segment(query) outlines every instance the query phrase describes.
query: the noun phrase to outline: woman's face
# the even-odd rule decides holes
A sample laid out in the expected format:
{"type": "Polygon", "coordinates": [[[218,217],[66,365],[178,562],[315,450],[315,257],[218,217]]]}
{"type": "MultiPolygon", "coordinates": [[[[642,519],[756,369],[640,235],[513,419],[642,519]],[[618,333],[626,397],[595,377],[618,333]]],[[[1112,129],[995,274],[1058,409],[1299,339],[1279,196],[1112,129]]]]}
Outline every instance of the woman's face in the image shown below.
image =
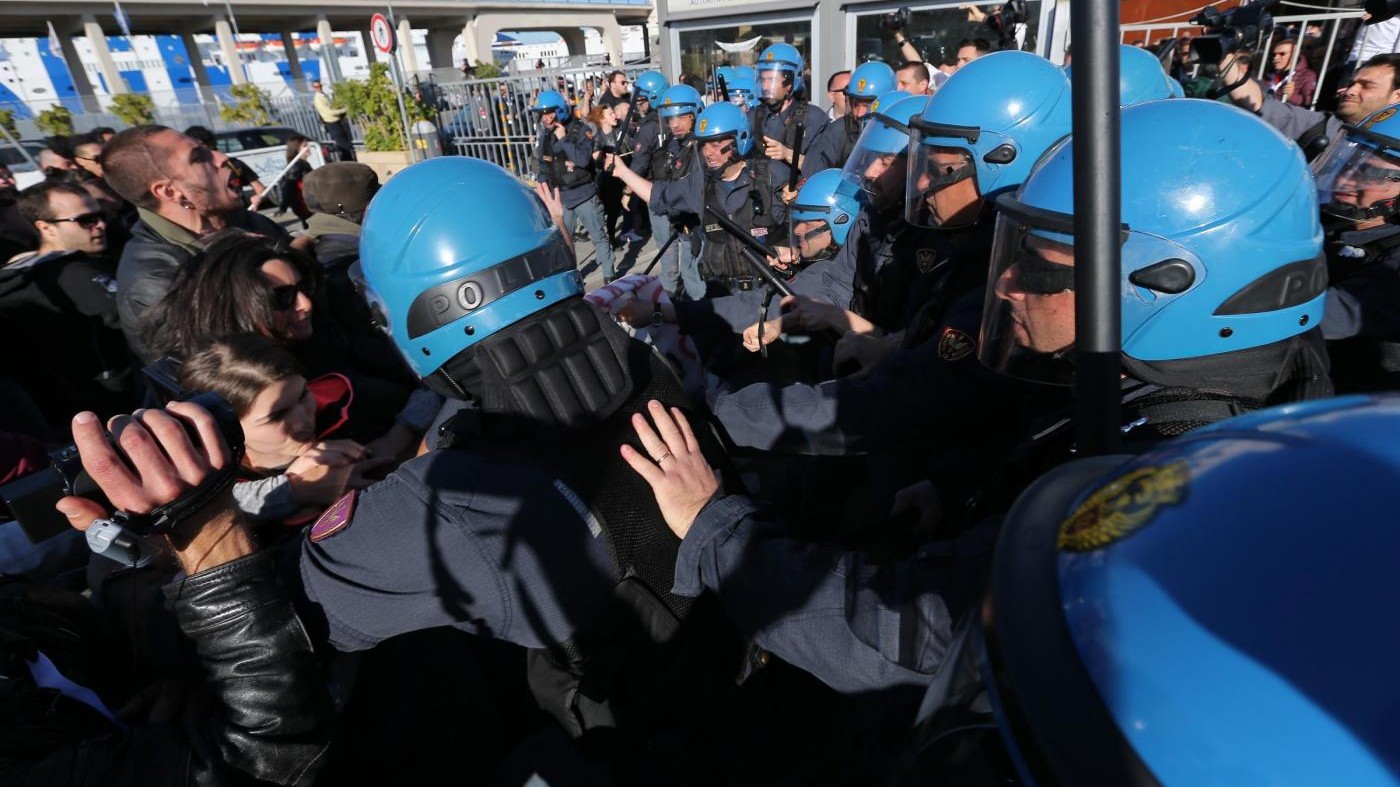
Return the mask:
{"type": "Polygon", "coordinates": [[[278,469],[290,464],[315,437],[315,402],[302,375],[294,375],[266,386],[254,399],[247,413],[239,419],[244,432],[247,462],[253,467],[263,469],[278,469]]]}
{"type": "Polygon", "coordinates": [[[262,265],[260,271],[273,288],[274,314],[271,330],[274,338],[292,342],[308,340],[313,332],[311,319],[312,303],[307,291],[302,285],[301,275],[294,266],[281,259],[272,259],[262,265]]]}

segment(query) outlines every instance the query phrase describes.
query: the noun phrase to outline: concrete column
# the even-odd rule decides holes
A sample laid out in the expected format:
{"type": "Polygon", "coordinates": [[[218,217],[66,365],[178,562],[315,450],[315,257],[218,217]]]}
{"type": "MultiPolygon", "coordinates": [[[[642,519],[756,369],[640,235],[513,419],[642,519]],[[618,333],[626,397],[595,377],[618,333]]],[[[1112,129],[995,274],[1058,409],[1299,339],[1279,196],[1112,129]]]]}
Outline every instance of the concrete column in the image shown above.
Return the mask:
{"type": "Polygon", "coordinates": [[[82,17],[84,33],[92,49],[97,60],[97,65],[106,82],[109,93],[114,95],[128,92],[126,84],[109,51],[106,40],[106,36],[96,18],[89,14],[82,17]]]}
{"type": "Polygon", "coordinates": [[[492,61],[491,48],[498,28],[490,25],[482,25],[478,19],[474,19],[465,25],[461,34],[466,46],[466,59],[473,65],[479,62],[488,63],[492,61]],[[485,32],[483,37],[483,28],[485,32]]]}
{"type": "Polygon", "coordinates": [[[201,51],[195,38],[195,34],[190,31],[181,31],[181,37],[182,43],[186,51],[187,60],[195,79],[201,99],[205,102],[214,102],[214,96],[208,74],[202,59],[201,51]]]}
{"type": "Polygon", "coordinates": [[[328,20],[324,17],[318,17],[317,22],[317,35],[321,45],[322,77],[325,81],[333,84],[343,80],[343,75],[335,45],[334,33],[328,20]]]}
{"type": "Polygon", "coordinates": [[[215,35],[229,73],[232,84],[238,85],[247,83],[247,77],[237,47],[237,43],[228,19],[220,18],[215,23],[215,35]]]}
{"type": "Polygon", "coordinates": [[[571,57],[583,56],[587,54],[586,38],[582,28],[578,27],[570,27],[557,30],[563,39],[571,57]]]}
{"type": "Polygon", "coordinates": [[[380,59],[380,54],[374,44],[368,25],[366,23],[359,31],[367,65],[371,65],[380,59]]]}
{"type": "Polygon", "coordinates": [[[101,108],[93,87],[86,73],[84,65],[71,36],[65,31],[60,33],[59,38],[64,60],[71,75],[75,90],[80,96],[86,111],[93,112],[100,112],[101,108]]]}
{"type": "Polygon", "coordinates": [[[453,59],[453,44],[461,31],[449,29],[429,29],[427,37],[427,46],[431,67],[435,69],[444,68],[454,68],[461,65],[453,59]]]}
{"type": "Polygon", "coordinates": [[[420,69],[413,40],[413,34],[410,19],[403,17],[397,17],[397,41],[400,64],[407,79],[418,73],[420,69]]]}
{"type": "Polygon", "coordinates": [[[290,31],[281,31],[280,35],[284,49],[284,54],[289,67],[290,75],[299,88],[305,88],[305,77],[297,50],[295,34],[290,31]]]}
{"type": "Polygon", "coordinates": [[[619,67],[623,64],[623,49],[621,27],[614,16],[609,16],[599,28],[605,51],[608,55],[610,64],[619,67]]]}

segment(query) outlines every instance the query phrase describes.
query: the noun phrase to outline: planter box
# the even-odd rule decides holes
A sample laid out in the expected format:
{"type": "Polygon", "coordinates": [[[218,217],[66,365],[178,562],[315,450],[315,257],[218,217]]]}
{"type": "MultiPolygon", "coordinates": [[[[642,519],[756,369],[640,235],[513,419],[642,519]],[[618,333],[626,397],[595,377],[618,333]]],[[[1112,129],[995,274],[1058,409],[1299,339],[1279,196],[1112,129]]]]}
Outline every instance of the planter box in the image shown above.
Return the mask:
{"type": "Polygon", "coordinates": [[[413,159],[409,151],[398,150],[400,151],[357,151],[356,157],[359,162],[371,167],[377,174],[381,184],[386,182],[394,174],[412,163],[413,159]]]}

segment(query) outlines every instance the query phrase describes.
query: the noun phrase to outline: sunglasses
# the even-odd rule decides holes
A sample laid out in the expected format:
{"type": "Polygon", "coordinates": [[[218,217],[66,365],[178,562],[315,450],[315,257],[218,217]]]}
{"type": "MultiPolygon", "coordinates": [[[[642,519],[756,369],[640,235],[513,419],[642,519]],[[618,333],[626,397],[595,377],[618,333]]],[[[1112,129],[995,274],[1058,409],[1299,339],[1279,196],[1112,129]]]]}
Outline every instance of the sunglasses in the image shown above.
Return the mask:
{"type": "Polygon", "coordinates": [[[104,222],[105,218],[101,212],[90,212],[73,217],[45,219],[50,223],[59,223],[72,222],[85,229],[93,229],[99,224],[104,222]]]}
{"type": "Polygon", "coordinates": [[[296,304],[298,294],[303,294],[310,298],[314,293],[314,288],[308,280],[304,279],[296,284],[273,287],[271,291],[273,308],[278,311],[284,311],[291,310],[296,304]]]}

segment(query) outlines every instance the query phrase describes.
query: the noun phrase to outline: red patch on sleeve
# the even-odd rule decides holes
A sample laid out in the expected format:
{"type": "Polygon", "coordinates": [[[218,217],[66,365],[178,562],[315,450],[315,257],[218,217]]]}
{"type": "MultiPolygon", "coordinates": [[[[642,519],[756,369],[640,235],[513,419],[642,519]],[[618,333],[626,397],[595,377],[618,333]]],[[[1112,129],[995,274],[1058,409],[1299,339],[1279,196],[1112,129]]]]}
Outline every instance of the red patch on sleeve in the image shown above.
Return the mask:
{"type": "Polygon", "coordinates": [[[317,520],[312,526],[309,534],[310,542],[319,542],[344,530],[352,521],[358,490],[351,490],[329,507],[317,520]]]}

